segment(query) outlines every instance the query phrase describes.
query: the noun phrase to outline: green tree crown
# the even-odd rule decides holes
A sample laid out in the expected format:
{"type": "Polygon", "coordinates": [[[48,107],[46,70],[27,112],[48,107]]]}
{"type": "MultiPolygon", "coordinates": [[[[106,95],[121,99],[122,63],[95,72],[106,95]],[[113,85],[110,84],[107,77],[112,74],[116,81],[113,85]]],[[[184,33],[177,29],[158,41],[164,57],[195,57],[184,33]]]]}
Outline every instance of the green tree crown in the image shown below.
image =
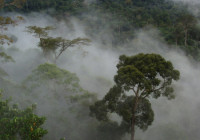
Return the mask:
{"type": "Polygon", "coordinates": [[[172,81],[179,79],[180,75],[179,71],[175,69],[170,61],[166,61],[163,57],[158,54],[145,54],[141,53],[134,56],[127,56],[123,55],[119,57],[119,62],[117,65],[117,73],[114,77],[115,84],[109,91],[102,100],[96,102],[94,105],[90,106],[91,115],[95,116],[98,120],[105,121],[109,121],[109,113],[117,113],[122,118],[121,125],[118,127],[123,127],[127,132],[131,132],[131,140],[134,140],[135,126],[139,127],[140,129],[145,130],[151,125],[154,119],[154,113],[151,107],[151,104],[149,100],[150,97],[157,98],[161,96],[165,96],[169,99],[173,99],[175,96],[173,92],[172,81]]]}

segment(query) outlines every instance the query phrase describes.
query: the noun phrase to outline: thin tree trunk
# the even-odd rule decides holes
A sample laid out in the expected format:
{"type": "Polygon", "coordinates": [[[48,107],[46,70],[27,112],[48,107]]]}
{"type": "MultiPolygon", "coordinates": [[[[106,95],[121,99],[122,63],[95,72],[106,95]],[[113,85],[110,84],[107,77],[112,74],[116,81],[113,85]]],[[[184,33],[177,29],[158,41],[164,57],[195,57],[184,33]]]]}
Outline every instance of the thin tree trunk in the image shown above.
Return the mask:
{"type": "Polygon", "coordinates": [[[187,34],[187,29],[185,29],[185,46],[187,46],[187,36],[188,32],[187,34]]]}
{"type": "Polygon", "coordinates": [[[135,101],[133,109],[133,113],[131,125],[131,140],[134,140],[135,134],[135,115],[138,104],[139,100],[139,98],[136,94],[135,101]]]}
{"type": "Polygon", "coordinates": [[[54,63],[56,66],[57,57],[56,56],[56,52],[54,52],[54,63]]]}
{"type": "Polygon", "coordinates": [[[134,140],[135,134],[135,117],[134,114],[132,118],[131,131],[131,140],[134,140]]]}

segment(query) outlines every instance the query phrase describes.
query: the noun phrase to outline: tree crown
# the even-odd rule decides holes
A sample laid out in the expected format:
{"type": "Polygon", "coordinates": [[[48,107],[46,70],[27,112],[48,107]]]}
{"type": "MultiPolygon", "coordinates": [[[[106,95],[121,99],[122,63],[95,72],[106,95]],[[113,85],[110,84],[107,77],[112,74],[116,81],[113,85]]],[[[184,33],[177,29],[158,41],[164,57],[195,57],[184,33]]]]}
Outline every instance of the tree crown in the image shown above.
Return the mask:
{"type": "Polygon", "coordinates": [[[172,80],[178,80],[180,75],[179,71],[175,69],[170,61],[166,61],[163,57],[157,54],[144,54],[140,53],[140,54],[133,56],[126,56],[124,55],[120,56],[118,66],[117,64],[118,72],[117,70],[117,75],[115,75],[114,79],[117,85],[121,87],[126,91],[133,90],[135,94],[140,94],[141,97],[146,97],[150,95],[155,98],[160,96],[161,95],[169,97],[167,98],[172,98],[174,97],[173,92],[171,85],[172,84],[172,80]]]}
{"type": "Polygon", "coordinates": [[[178,80],[180,75],[179,71],[175,69],[170,61],[166,61],[163,57],[158,54],[145,54],[141,53],[134,56],[127,56],[123,55],[119,57],[119,62],[117,65],[118,70],[116,75],[114,76],[114,80],[116,84],[112,87],[102,100],[98,101],[92,106],[90,107],[91,115],[95,115],[98,120],[105,121],[109,121],[108,113],[116,113],[123,118],[120,126],[130,132],[132,127],[132,122],[136,126],[143,130],[147,130],[148,126],[152,124],[154,117],[154,113],[151,107],[151,102],[147,99],[150,97],[157,98],[161,96],[166,96],[169,100],[175,97],[173,93],[173,89],[171,85],[173,80],[178,80]]]}

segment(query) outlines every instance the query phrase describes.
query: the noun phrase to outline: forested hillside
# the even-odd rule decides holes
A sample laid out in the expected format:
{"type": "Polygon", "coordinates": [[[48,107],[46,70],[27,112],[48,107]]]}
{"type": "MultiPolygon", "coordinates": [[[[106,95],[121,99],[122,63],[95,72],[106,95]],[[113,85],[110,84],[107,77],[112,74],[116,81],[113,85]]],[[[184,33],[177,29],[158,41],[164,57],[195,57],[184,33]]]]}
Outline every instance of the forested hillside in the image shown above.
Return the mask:
{"type": "Polygon", "coordinates": [[[200,133],[199,111],[200,105],[199,87],[200,71],[200,16],[198,12],[194,13],[188,3],[172,0],[0,0],[0,140],[101,140],[200,140],[200,133]]]}
{"type": "Polygon", "coordinates": [[[103,30],[107,30],[107,27],[113,33],[113,37],[111,41],[114,46],[126,43],[133,39],[137,30],[143,28],[151,26],[155,28],[159,29],[164,40],[172,47],[176,47],[178,46],[186,52],[186,54],[191,56],[196,60],[200,60],[199,49],[200,45],[199,41],[200,37],[200,28],[197,24],[199,19],[193,15],[187,9],[185,5],[173,2],[174,1],[158,0],[96,0],[88,2],[83,0],[47,0],[43,1],[37,0],[27,0],[21,9],[11,6],[4,8],[5,11],[16,11],[24,13],[31,12],[36,12],[45,11],[50,14],[51,14],[57,18],[64,19],[74,16],[78,18],[87,26],[88,30],[88,35],[89,33],[93,36],[98,36],[103,30]],[[98,15],[98,19],[91,19],[87,17],[89,16],[96,17],[94,16],[98,15]]]}

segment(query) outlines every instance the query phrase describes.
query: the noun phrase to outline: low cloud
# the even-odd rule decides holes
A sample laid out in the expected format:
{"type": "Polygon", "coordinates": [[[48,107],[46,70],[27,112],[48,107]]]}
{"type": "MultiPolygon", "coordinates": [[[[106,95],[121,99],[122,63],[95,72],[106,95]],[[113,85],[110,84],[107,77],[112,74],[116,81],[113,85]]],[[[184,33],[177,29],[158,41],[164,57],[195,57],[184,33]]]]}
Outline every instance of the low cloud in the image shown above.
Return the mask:
{"type": "MultiPolygon", "coordinates": [[[[2,65],[9,74],[13,81],[22,81],[34,69],[40,64],[45,62],[42,55],[42,51],[37,46],[39,40],[24,31],[26,26],[34,25],[39,26],[43,26],[51,25],[57,27],[55,31],[50,32],[50,35],[55,36],[60,36],[71,39],[78,37],[88,37],[93,41],[89,46],[70,48],[60,57],[57,63],[59,67],[70,71],[77,74],[80,79],[80,82],[83,88],[98,94],[99,98],[102,98],[113,84],[113,77],[116,73],[116,65],[118,62],[118,58],[121,54],[132,55],[139,53],[158,53],[168,60],[172,61],[176,69],[180,70],[181,76],[180,80],[173,84],[176,95],[175,99],[170,101],[162,97],[159,100],[151,99],[152,107],[155,112],[155,119],[152,126],[145,132],[137,131],[136,136],[143,140],[152,140],[159,139],[166,140],[171,139],[165,135],[170,129],[175,133],[189,136],[189,140],[196,140],[200,138],[200,125],[199,121],[200,97],[199,93],[200,89],[199,82],[200,84],[200,67],[199,63],[194,62],[187,57],[185,55],[180,49],[170,49],[171,47],[167,45],[160,35],[159,30],[150,28],[151,29],[143,30],[138,31],[136,37],[128,44],[126,44],[113,48],[112,44],[101,42],[101,37],[97,41],[90,36],[87,36],[84,26],[75,18],[70,20],[70,22],[60,21],[59,22],[49,16],[37,14],[32,14],[25,17],[25,21],[17,26],[10,29],[8,32],[18,38],[17,42],[12,45],[19,50],[14,52],[8,51],[14,58],[16,62],[15,64],[8,63],[2,65]]],[[[38,100],[38,106],[37,108],[41,115],[47,115],[55,114],[55,107],[57,110],[56,114],[67,115],[63,101],[61,103],[50,100],[49,102],[39,102],[42,100],[38,100]],[[60,103],[64,106],[58,109],[60,103]]],[[[67,129],[68,126],[62,125],[62,121],[57,123],[51,118],[49,126],[55,128],[60,126],[59,130],[65,130],[77,133],[72,136],[74,140],[78,140],[77,136],[78,134],[76,126],[67,129]]],[[[49,133],[48,136],[57,139],[61,136],[65,136],[65,132],[59,132],[54,134],[49,133]]],[[[82,130],[84,125],[87,126],[88,121],[85,121],[80,130],[87,132],[82,130]]],[[[27,97],[25,96],[20,98],[24,101],[27,97]]],[[[101,29],[106,33],[106,29],[101,29]]],[[[37,102],[36,97],[33,101],[37,102]]],[[[113,34],[108,32],[107,34],[113,34]]]]}

